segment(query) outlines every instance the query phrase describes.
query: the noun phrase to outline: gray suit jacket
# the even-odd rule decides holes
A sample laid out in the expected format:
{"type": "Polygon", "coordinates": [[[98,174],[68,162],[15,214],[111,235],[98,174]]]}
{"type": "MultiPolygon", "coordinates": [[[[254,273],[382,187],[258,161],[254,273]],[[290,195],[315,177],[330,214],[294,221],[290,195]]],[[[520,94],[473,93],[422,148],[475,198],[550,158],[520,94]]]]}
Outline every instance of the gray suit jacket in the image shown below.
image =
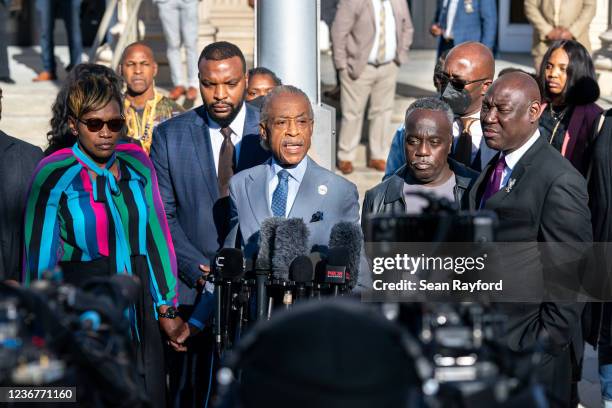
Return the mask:
{"type": "MultiPolygon", "coordinates": [[[[347,69],[349,76],[353,79],[357,79],[365,69],[369,54],[374,44],[376,30],[373,6],[371,0],[340,0],[331,30],[333,56],[336,69],[347,69]]],[[[409,9],[405,0],[390,0],[396,25],[396,36],[397,44],[395,61],[399,66],[407,60],[408,51],[412,43],[414,31],[409,9]]]]}
{"type": "MultiPolygon", "coordinates": [[[[336,223],[344,221],[359,223],[359,200],[356,186],[347,180],[319,166],[308,157],[307,168],[290,212],[288,218],[302,218],[310,231],[309,243],[310,251],[327,252],[331,229],[336,223]],[[317,212],[322,212],[322,217],[312,216],[317,212]]],[[[270,160],[264,164],[243,171],[233,176],[230,182],[231,216],[231,231],[225,243],[225,247],[234,247],[237,237],[247,258],[257,255],[260,225],[266,219],[273,216],[268,201],[268,179],[270,160]]],[[[365,285],[364,278],[368,277],[368,268],[363,249],[362,251],[358,284],[365,285]]]]}

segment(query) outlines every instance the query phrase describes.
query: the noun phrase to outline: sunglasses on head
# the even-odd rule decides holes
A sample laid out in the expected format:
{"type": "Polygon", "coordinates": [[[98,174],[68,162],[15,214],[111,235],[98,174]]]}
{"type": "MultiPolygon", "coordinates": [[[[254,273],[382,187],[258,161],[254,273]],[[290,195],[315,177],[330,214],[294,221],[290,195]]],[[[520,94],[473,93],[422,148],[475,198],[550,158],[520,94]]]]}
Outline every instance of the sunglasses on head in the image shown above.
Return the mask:
{"type": "Polygon", "coordinates": [[[449,82],[456,90],[463,90],[466,86],[470,84],[484,81],[489,78],[483,78],[470,81],[467,81],[451,77],[447,74],[443,72],[439,73],[436,73],[436,78],[441,84],[444,88],[449,82]]]}
{"type": "Polygon", "coordinates": [[[105,121],[101,119],[94,118],[92,119],[83,120],[78,118],[78,121],[86,125],[87,129],[91,132],[98,132],[106,125],[111,132],[118,132],[122,130],[125,124],[125,118],[116,118],[105,121]]]}

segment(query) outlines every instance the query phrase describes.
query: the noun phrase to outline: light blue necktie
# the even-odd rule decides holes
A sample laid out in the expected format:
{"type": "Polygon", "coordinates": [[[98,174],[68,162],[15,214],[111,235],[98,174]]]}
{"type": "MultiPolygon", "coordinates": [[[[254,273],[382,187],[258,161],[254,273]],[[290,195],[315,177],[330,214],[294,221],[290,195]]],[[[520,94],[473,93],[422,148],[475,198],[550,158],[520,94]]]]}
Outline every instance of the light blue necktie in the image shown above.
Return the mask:
{"type": "Polygon", "coordinates": [[[287,201],[288,193],[288,181],[289,175],[288,171],[283,169],[277,174],[279,181],[277,186],[273,193],[272,199],[272,203],[271,207],[273,215],[279,217],[285,217],[287,201]]]}

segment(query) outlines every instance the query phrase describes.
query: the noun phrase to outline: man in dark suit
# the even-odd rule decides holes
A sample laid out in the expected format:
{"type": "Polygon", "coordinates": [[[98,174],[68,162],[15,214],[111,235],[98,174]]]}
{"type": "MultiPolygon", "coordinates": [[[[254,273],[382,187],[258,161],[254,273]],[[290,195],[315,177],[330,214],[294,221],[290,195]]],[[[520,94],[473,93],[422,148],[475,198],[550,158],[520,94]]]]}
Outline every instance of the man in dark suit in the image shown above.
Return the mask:
{"type": "MultiPolygon", "coordinates": [[[[470,192],[469,200],[472,211],[481,208],[495,211],[499,218],[498,242],[540,243],[510,257],[505,250],[503,261],[512,273],[511,279],[505,278],[504,284],[519,286],[521,295],[536,289],[530,282],[538,282],[538,276],[547,287],[562,280],[576,281],[578,269],[572,265],[584,255],[584,249],[574,243],[592,242],[592,235],[586,183],[580,173],[539,135],[538,122],[543,108],[537,83],[529,75],[522,73],[509,73],[494,82],[485,95],[481,112],[481,120],[484,136],[488,146],[500,152],[483,171],[470,192]],[[544,243],[563,243],[564,252],[550,252],[551,244],[544,243]]],[[[581,304],[576,303],[547,301],[539,303],[504,304],[508,316],[506,341],[512,350],[529,350],[533,348],[542,350],[543,357],[536,369],[536,374],[543,385],[553,406],[571,406],[573,363],[580,360],[582,353],[582,337],[580,325],[581,304]]]]}
{"type": "Polygon", "coordinates": [[[437,0],[437,6],[433,24],[430,29],[430,33],[434,36],[439,38],[438,49],[438,57],[444,52],[463,42],[472,41],[480,42],[492,50],[495,45],[497,30],[497,8],[495,0],[437,0]]]}
{"type": "MultiPolygon", "coordinates": [[[[20,280],[21,262],[21,255],[23,251],[22,223],[27,192],[31,177],[37,164],[43,156],[42,149],[12,137],[0,131],[0,179],[3,183],[0,183],[0,281],[7,280],[20,280]]],[[[2,110],[2,91],[0,87],[0,119],[2,110]]]]}
{"type": "MultiPolygon", "coordinates": [[[[161,194],[177,257],[179,272],[179,300],[186,314],[190,313],[190,307],[204,287],[204,275],[209,272],[212,259],[224,240],[229,228],[229,179],[233,174],[264,162],[270,155],[260,147],[258,131],[259,112],[244,103],[247,77],[244,57],[240,49],[233,44],[225,42],[217,42],[204,47],[199,60],[200,91],[204,103],[200,107],[168,120],[155,128],[150,155],[156,170],[161,194]]],[[[190,380],[197,389],[196,404],[201,404],[208,380],[208,371],[197,369],[204,377],[190,376],[190,380]]],[[[208,351],[199,353],[205,366],[211,360],[208,351]]],[[[181,406],[188,406],[189,402],[181,400],[181,406]]],[[[196,351],[193,347],[188,353],[196,351]]]]}

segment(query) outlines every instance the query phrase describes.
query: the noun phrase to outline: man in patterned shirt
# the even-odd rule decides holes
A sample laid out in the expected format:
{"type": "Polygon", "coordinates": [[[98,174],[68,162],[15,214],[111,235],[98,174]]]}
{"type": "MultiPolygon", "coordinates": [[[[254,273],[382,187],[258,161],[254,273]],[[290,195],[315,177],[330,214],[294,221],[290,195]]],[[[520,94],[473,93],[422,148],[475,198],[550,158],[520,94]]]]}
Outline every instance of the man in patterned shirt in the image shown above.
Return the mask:
{"type": "Polygon", "coordinates": [[[128,130],[128,137],[137,140],[148,154],[151,146],[153,129],[156,125],[185,111],[182,107],[170,99],[157,92],[155,88],[154,79],[157,73],[157,66],[152,49],[140,41],[127,46],[123,54],[120,67],[120,72],[126,82],[127,88],[124,104],[124,113],[128,130]]]}

